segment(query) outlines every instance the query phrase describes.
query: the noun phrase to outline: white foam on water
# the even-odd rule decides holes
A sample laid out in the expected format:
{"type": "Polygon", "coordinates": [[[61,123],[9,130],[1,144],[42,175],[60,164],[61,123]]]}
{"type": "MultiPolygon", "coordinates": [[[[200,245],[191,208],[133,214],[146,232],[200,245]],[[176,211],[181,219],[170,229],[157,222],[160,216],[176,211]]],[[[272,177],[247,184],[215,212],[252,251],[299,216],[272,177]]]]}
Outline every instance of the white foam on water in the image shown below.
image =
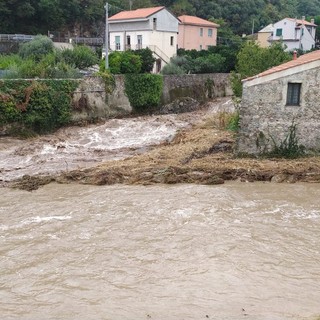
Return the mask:
{"type": "Polygon", "coordinates": [[[43,222],[60,221],[68,220],[72,219],[72,216],[68,215],[64,215],[66,216],[57,216],[39,217],[41,216],[32,217],[28,218],[17,224],[9,226],[10,225],[3,225],[5,224],[0,225],[0,230],[2,231],[6,231],[11,229],[15,229],[22,228],[28,225],[33,224],[38,224],[43,222]]]}

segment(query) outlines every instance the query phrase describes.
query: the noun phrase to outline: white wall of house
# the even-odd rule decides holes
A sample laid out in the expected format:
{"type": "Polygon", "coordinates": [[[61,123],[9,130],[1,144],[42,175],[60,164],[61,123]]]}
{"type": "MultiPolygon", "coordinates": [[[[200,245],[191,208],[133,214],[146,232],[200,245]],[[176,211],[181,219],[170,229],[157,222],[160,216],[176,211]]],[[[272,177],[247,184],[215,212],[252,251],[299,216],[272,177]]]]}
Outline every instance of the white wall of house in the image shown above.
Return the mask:
{"type": "Polygon", "coordinates": [[[287,46],[286,50],[289,51],[296,49],[301,49],[305,51],[314,48],[315,44],[315,27],[308,26],[302,25],[297,27],[295,20],[288,19],[284,19],[274,24],[274,29],[273,34],[271,37],[272,41],[282,41],[287,46]]]}
{"type": "MultiPolygon", "coordinates": [[[[138,19],[115,21],[110,21],[109,26],[109,42],[111,51],[124,51],[130,49],[134,50],[149,47],[154,53],[155,58],[161,60],[161,69],[165,64],[170,62],[170,58],[176,55],[177,47],[178,19],[165,9],[164,9],[144,19],[138,19]]],[[[159,61],[158,63],[158,68],[155,68],[155,72],[159,70],[159,61]]]]}
{"type": "Polygon", "coordinates": [[[110,45],[110,49],[113,51],[124,51],[130,49],[132,50],[143,49],[149,46],[150,40],[150,31],[123,31],[121,32],[110,32],[109,39],[110,45]],[[119,46],[116,42],[118,36],[119,38],[120,44],[120,48],[119,46]]]}
{"type": "Polygon", "coordinates": [[[178,19],[169,12],[170,11],[164,10],[162,10],[149,17],[150,26],[150,30],[154,29],[153,20],[155,17],[156,21],[156,31],[173,32],[178,33],[178,19]]]}
{"type": "MultiPolygon", "coordinates": [[[[160,50],[166,55],[163,57],[166,63],[170,63],[170,58],[177,54],[177,33],[173,32],[152,32],[150,35],[150,45],[154,44],[157,48],[154,50],[156,53],[158,48],[160,50]],[[168,59],[169,57],[169,61],[167,61],[168,59]]],[[[152,47],[149,49],[153,49],[152,47]]]]}
{"type": "Polygon", "coordinates": [[[129,20],[113,22],[109,22],[108,26],[109,28],[109,32],[118,32],[129,31],[150,30],[149,24],[149,19],[145,19],[129,20]]]}

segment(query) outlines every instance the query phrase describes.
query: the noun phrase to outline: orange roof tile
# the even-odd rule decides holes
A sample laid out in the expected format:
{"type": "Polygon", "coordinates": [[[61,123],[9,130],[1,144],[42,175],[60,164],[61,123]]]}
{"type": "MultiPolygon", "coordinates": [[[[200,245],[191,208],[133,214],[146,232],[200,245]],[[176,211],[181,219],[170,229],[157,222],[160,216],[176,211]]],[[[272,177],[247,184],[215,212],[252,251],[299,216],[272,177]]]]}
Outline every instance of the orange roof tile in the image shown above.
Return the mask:
{"type": "Polygon", "coordinates": [[[178,17],[182,24],[199,25],[204,26],[219,27],[219,25],[215,23],[211,22],[207,20],[202,19],[195,16],[194,16],[183,15],[178,17]]]}
{"type": "Polygon", "coordinates": [[[295,60],[290,60],[290,61],[277,66],[267,70],[254,76],[245,79],[242,81],[247,81],[266,76],[275,73],[283,71],[288,69],[315,61],[320,60],[320,50],[318,50],[307,54],[305,54],[301,56],[295,60]]]}
{"type": "Polygon", "coordinates": [[[158,7],[146,8],[142,8],[134,10],[128,11],[123,11],[116,14],[109,18],[109,20],[113,21],[114,20],[122,20],[135,19],[139,19],[146,18],[155,13],[165,8],[164,6],[160,6],[158,7]]]}
{"type": "Polygon", "coordinates": [[[308,21],[304,20],[290,18],[286,18],[287,20],[294,21],[298,24],[301,24],[311,26],[317,26],[317,25],[308,21]]]}

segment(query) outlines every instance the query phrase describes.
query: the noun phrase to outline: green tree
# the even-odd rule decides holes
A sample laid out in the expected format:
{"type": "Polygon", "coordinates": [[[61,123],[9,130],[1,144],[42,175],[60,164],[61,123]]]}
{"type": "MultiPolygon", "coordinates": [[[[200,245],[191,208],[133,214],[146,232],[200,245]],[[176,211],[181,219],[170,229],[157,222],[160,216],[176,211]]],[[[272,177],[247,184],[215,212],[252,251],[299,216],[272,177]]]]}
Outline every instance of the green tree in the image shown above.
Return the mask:
{"type": "Polygon", "coordinates": [[[31,58],[37,61],[41,60],[42,57],[54,51],[53,42],[47,36],[40,36],[40,35],[35,37],[32,41],[25,43],[21,46],[19,50],[19,54],[22,58],[26,59],[31,58]]]}
{"type": "Polygon", "coordinates": [[[240,74],[242,79],[248,77],[255,75],[268,69],[274,66],[276,66],[291,59],[289,53],[285,52],[280,43],[274,44],[268,48],[261,48],[256,44],[252,42],[247,42],[242,48],[239,52],[237,56],[236,71],[240,74]]]}
{"type": "Polygon", "coordinates": [[[62,56],[65,62],[70,65],[74,65],[76,68],[83,69],[90,67],[96,64],[98,64],[99,60],[97,56],[93,50],[87,46],[76,46],[72,49],[66,49],[62,51],[62,56]]]}
{"type": "Polygon", "coordinates": [[[152,51],[148,48],[145,49],[135,50],[134,53],[135,54],[140,56],[140,59],[142,63],[141,66],[141,73],[148,73],[152,71],[153,69],[154,64],[156,60],[153,55],[152,51]]]}
{"type": "Polygon", "coordinates": [[[284,51],[283,46],[279,43],[273,44],[272,46],[267,48],[263,48],[259,47],[256,43],[250,41],[244,44],[242,48],[237,55],[236,70],[237,73],[234,73],[232,77],[232,86],[235,94],[240,96],[242,92],[241,87],[241,80],[248,77],[253,76],[266,70],[270,68],[290,60],[291,58],[290,54],[284,51]]]}
{"type": "Polygon", "coordinates": [[[142,64],[140,56],[131,51],[127,51],[123,52],[112,52],[109,56],[109,64],[110,72],[113,74],[136,74],[141,72],[141,68],[142,64]]]}

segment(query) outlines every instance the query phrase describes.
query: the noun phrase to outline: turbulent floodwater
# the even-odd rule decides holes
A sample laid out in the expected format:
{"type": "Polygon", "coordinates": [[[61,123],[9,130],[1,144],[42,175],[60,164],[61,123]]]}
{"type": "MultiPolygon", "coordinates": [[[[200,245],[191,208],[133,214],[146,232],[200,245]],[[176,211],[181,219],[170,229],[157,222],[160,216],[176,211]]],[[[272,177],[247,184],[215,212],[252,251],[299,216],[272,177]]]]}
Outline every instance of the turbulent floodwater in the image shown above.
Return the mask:
{"type": "Polygon", "coordinates": [[[320,184],[311,184],[229,183],[224,185],[214,186],[183,185],[173,186],[104,186],[62,185],[52,184],[32,193],[2,188],[0,200],[0,242],[1,246],[0,309],[1,319],[87,319],[134,320],[224,319],[239,320],[315,319],[320,313],[320,207],[319,200],[320,184]]]}
{"type": "Polygon", "coordinates": [[[26,174],[50,174],[79,168],[83,168],[93,166],[103,161],[114,159],[119,159],[143,152],[145,152],[147,148],[172,139],[176,132],[181,128],[189,126],[192,121],[192,114],[186,115],[168,115],[144,117],[125,119],[111,119],[100,125],[94,125],[82,128],[76,127],[70,127],[62,129],[54,134],[36,138],[29,140],[20,140],[9,138],[0,137],[0,181],[8,181],[22,176],[26,174]]]}
{"type": "Polygon", "coordinates": [[[214,114],[220,111],[230,112],[234,111],[233,101],[228,98],[221,98],[209,104],[206,110],[200,110],[193,112],[181,114],[158,115],[121,119],[111,119],[102,124],[85,127],[66,127],[53,134],[26,140],[21,140],[5,137],[0,137],[0,185],[6,182],[25,175],[46,174],[53,174],[74,169],[92,167],[104,161],[120,159],[144,152],[152,147],[164,142],[169,141],[174,137],[178,130],[189,126],[206,116],[214,114]]]}

